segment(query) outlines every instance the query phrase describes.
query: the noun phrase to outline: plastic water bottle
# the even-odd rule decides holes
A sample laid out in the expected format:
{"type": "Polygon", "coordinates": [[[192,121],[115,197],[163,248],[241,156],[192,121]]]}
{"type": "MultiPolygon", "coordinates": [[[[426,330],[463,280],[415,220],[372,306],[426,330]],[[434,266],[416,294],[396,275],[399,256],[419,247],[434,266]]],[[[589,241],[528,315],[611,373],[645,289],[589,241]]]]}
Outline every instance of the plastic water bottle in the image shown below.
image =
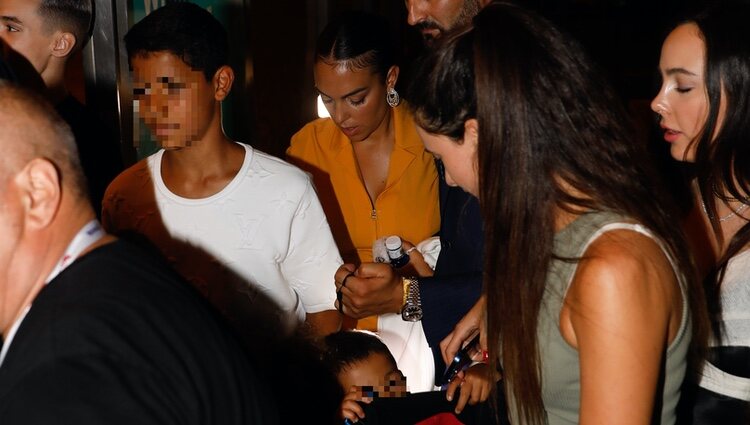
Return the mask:
{"type": "Polygon", "coordinates": [[[403,250],[401,237],[395,236],[391,236],[386,239],[385,244],[390,261],[391,266],[397,269],[402,267],[409,263],[409,255],[403,250]]]}

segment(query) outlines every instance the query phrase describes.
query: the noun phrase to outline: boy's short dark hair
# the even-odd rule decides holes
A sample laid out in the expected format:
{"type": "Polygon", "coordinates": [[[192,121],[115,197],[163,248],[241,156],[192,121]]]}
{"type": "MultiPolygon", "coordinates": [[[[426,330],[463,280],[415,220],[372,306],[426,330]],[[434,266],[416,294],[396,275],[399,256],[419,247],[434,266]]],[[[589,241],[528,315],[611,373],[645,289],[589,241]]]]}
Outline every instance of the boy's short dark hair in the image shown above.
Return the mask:
{"type": "Polygon", "coordinates": [[[136,56],[159,52],[169,52],[177,56],[194,70],[203,72],[207,81],[211,81],[217,70],[228,63],[228,49],[227,32],[218,20],[206,10],[192,3],[184,2],[168,3],[168,4],[155,10],[132,27],[124,37],[129,60],[136,56]]]}
{"type": "Polygon", "coordinates": [[[324,341],[325,347],[323,357],[323,362],[334,375],[338,376],[339,373],[354,363],[364,360],[372,354],[381,354],[391,361],[394,367],[398,367],[396,361],[387,347],[378,337],[371,333],[359,331],[339,331],[325,337],[324,341]]]}
{"type": "Polygon", "coordinates": [[[85,45],[89,38],[91,33],[93,12],[93,0],[41,0],[39,4],[38,13],[49,26],[54,29],[60,29],[64,31],[72,33],[76,39],[75,50],[79,50],[85,45]]]}

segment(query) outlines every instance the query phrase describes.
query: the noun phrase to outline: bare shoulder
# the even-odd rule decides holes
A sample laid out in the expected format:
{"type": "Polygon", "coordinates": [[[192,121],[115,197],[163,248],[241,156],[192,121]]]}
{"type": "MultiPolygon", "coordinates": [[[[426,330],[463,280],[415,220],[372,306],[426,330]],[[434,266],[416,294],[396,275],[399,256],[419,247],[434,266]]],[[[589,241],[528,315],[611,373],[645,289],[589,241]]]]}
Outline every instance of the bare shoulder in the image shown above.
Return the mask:
{"type": "Polygon", "coordinates": [[[632,331],[639,332],[649,326],[659,329],[674,328],[670,323],[679,318],[681,299],[678,279],[668,258],[657,242],[653,238],[631,230],[614,230],[604,234],[591,243],[580,262],[566,297],[560,319],[561,331],[570,344],[577,347],[576,339],[592,325],[601,330],[608,329],[608,333],[617,334],[630,332],[626,328],[633,327],[632,331]]]}
{"type": "Polygon", "coordinates": [[[654,238],[632,230],[619,229],[606,232],[592,242],[586,250],[580,262],[575,276],[574,283],[586,283],[586,285],[577,285],[579,289],[585,289],[592,286],[605,290],[608,285],[620,290],[632,290],[642,286],[651,287],[655,285],[665,284],[669,286],[677,280],[672,266],[667,256],[659,244],[654,238]]]}

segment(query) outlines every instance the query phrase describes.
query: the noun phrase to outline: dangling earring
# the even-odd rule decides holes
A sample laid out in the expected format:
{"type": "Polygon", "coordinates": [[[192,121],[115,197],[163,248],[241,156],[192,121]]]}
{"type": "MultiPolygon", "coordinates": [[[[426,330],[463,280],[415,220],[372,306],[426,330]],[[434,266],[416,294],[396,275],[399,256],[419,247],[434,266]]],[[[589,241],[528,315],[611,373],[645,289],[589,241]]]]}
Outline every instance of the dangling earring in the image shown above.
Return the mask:
{"type": "Polygon", "coordinates": [[[386,99],[389,106],[394,107],[398,106],[400,102],[400,97],[397,91],[393,88],[388,88],[387,90],[387,94],[386,99]]]}

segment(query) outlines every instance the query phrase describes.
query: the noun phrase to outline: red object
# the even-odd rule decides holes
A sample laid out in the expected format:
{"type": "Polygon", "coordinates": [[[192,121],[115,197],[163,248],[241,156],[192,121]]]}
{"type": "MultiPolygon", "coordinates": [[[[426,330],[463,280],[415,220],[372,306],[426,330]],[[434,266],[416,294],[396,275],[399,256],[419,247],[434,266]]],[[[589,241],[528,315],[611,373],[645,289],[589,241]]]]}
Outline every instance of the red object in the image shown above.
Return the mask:
{"type": "Polygon", "coordinates": [[[463,425],[463,423],[459,421],[453,413],[441,413],[436,415],[419,422],[415,425],[463,425]]]}

